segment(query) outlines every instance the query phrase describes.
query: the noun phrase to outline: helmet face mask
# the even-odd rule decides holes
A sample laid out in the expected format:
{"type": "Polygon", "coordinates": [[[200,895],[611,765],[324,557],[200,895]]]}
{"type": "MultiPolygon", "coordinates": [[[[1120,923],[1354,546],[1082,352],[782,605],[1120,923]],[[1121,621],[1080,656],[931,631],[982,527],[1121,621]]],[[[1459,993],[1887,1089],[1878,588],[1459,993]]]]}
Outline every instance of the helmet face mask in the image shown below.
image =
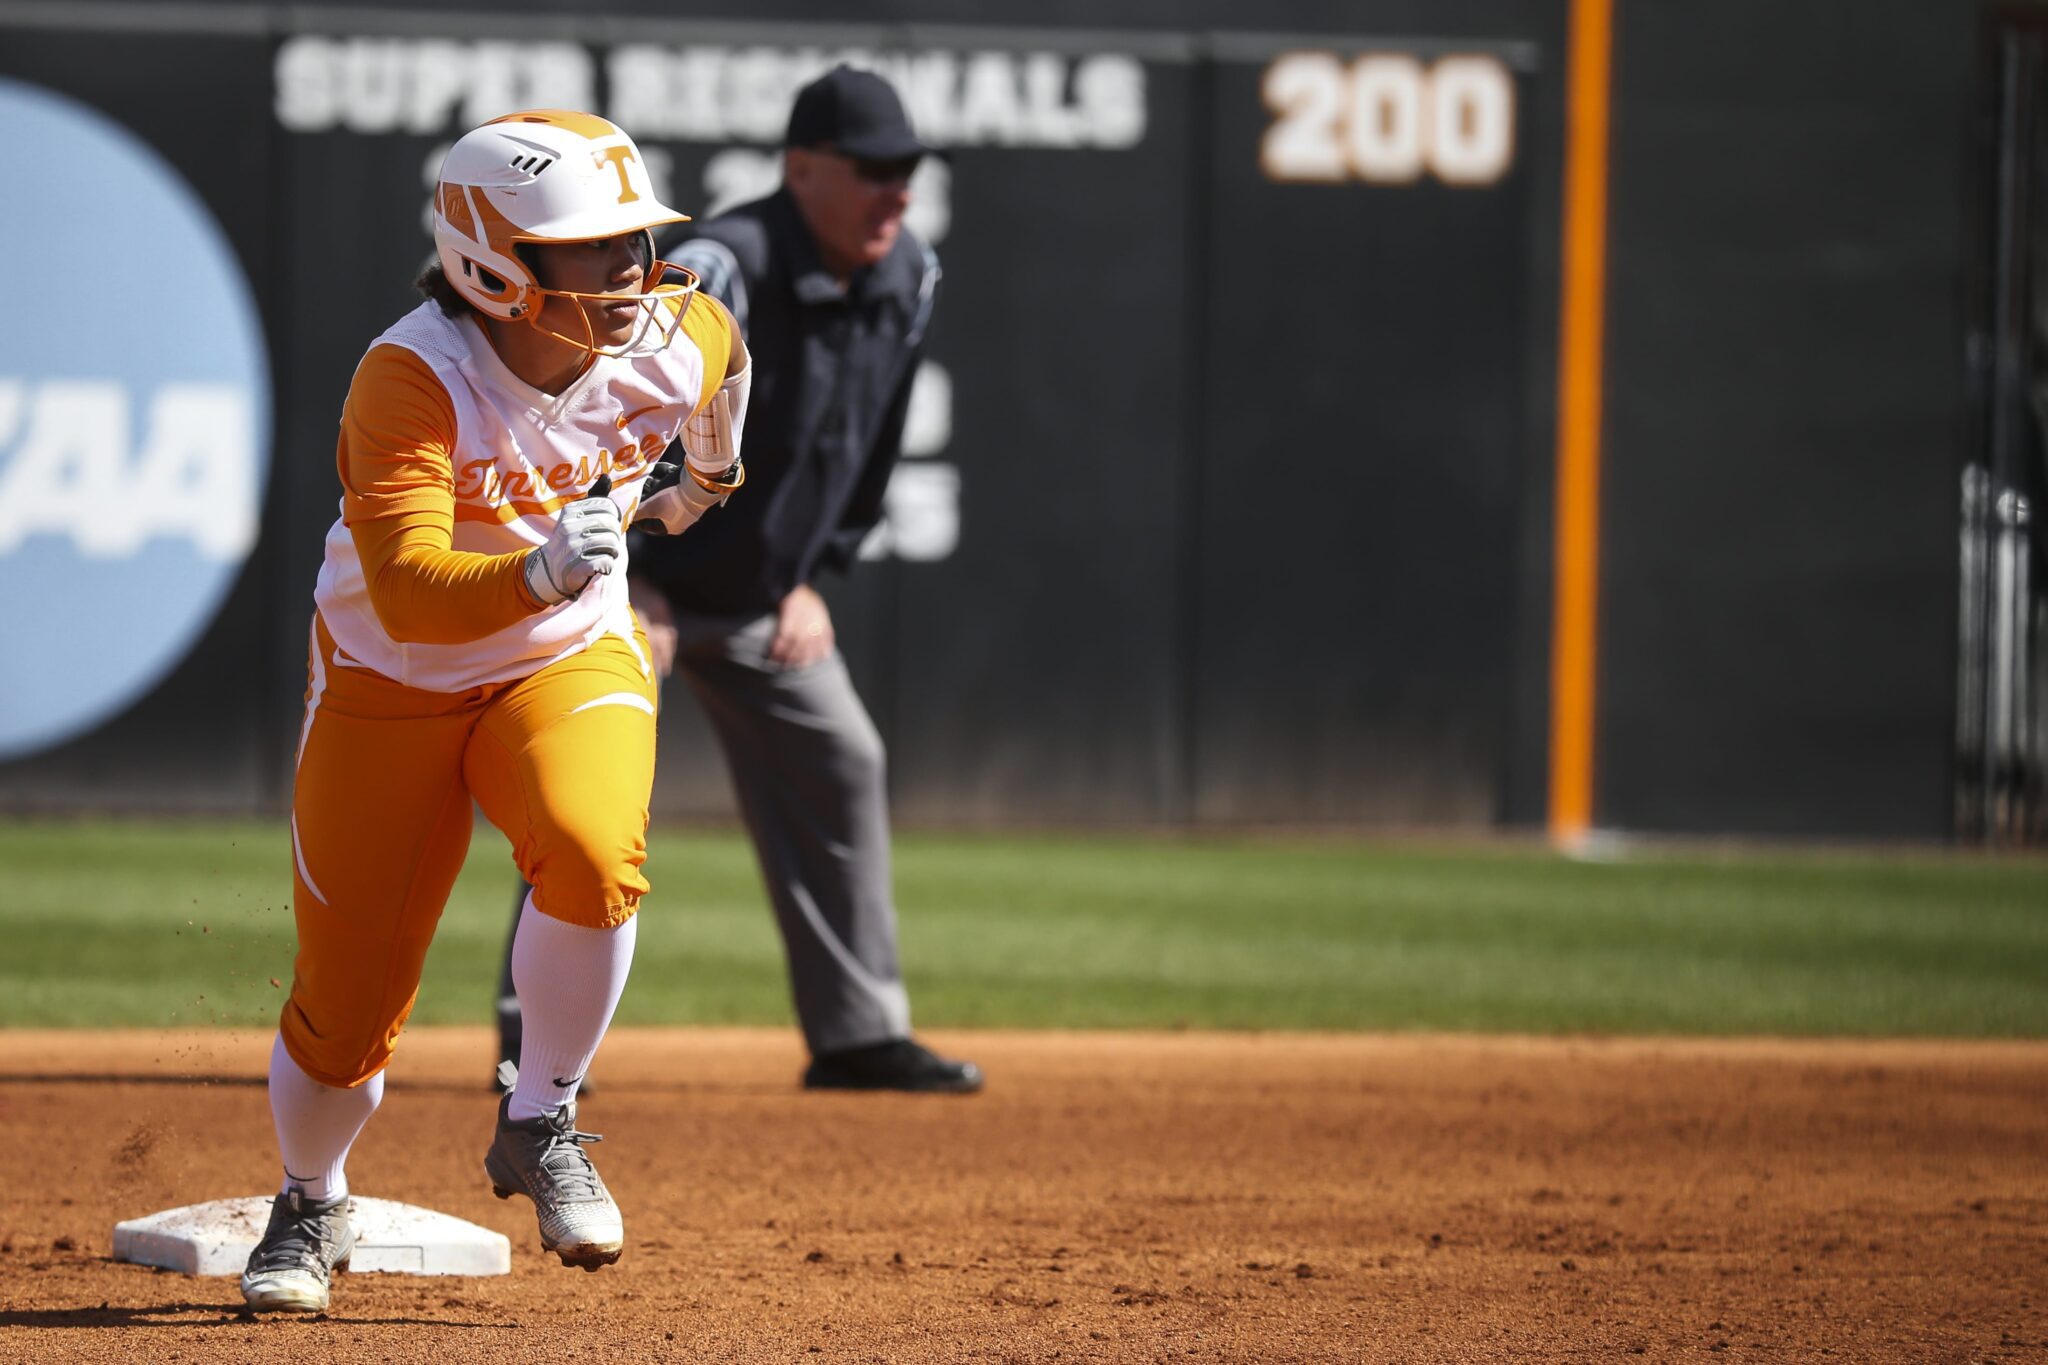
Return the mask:
{"type": "Polygon", "coordinates": [[[504,116],[467,133],[449,149],[435,193],[434,232],[440,263],[454,289],[483,316],[501,322],[522,321],[559,340],[600,355],[650,354],[668,345],[696,282],[664,284],[661,263],[652,261],[652,228],[689,219],[656,199],[639,151],[629,136],[605,119],[573,111],[539,110],[504,116]],[[519,249],[523,245],[553,246],[605,240],[630,234],[644,235],[645,274],[639,289],[630,295],[545,288],[519,249]],[[628,299],[640,305],[640,318],[628,341],[601,345],[584,306],[586,300],[612,304],[628,299]],[[566,298],[574,307],[581,336],[547,325],[540,318],[550,297],[566,298]]]}
{"type": "Polygon", "coordinates": [[[526,246],[535,245],[574,247],[577,243],[522,243],[515,253],[537,281],[530,292],[533,303],[519,317],[539,332],[597,355],[627,357],[654,354],[667,347],[680,327],[689,298],[698,287],[697,275],[685,268],[653,258],[653,234],[644,230],[628,237],[645,244],[632,254],[643,274],[637,287],[624,291],[581,290],[538,283],[544,273],[526,246]],[[630,332],[622,339],[608,342],[599,340],[600,325],[592,319],[623,302],[636,305],[630,332]],[[552,324],[549,304],[557,299],[567,306],[554,310],[552,324]]]}

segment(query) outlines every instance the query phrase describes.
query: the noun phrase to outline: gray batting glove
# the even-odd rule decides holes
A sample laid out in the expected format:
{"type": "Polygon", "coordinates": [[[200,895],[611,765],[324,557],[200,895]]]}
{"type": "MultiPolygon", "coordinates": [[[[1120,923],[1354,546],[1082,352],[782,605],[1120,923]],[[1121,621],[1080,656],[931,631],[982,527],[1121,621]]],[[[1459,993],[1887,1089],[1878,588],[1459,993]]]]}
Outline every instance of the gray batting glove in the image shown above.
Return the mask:
{"type": "Polygon", "coordinates": [[[535,598],[552,605],[577,595],[597,576],[611,574],[624,553],[625,544],[620,509],[608,496],[598,495],[565,504],[559,512],[555,528],[545,544],[529,553],[522,567],[526,583],[535,598]]]}

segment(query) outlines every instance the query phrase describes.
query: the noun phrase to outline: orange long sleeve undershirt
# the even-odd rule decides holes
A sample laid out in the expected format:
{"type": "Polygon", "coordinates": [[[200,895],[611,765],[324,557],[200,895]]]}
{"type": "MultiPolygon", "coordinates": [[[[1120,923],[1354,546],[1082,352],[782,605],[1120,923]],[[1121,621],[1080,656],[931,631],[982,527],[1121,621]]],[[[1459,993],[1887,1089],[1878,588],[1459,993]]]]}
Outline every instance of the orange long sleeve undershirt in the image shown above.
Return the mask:
{"type": "Polygon", "coordinates": [[[387,344],[373,348],[358,368],[343,413],[336,463],[344,489],[343,520],[350,530],[378,619],[395,642],[459,644],[493,634],[544,608],[527,590],[521,569],[525,554],[481,555],[451,549],[454,520],[453,459],[458,427],[450,398],[425,361],[406,348],[387,344]]]}

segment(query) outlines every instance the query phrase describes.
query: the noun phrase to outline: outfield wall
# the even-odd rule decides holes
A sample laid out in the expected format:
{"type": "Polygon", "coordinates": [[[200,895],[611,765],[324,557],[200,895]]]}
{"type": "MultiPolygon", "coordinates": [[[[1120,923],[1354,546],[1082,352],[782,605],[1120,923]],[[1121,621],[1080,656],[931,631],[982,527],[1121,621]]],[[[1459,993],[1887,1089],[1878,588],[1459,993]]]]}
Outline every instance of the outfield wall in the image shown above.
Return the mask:
{"type": "MultiPolygon", "coordinates": [[[[634,130],[682,207],[728,203],[769,178],[787,92],[836,53],[859,52],[902,81],[925,131],[956,151],[918,190],[948,275],[910,442],[871,561],[829,589],[844,649],[889,743],[899,815],[914,822],[1540,825],[1552,766],[1549,676],[1568,0],[1266,5],[1253,32],[1238,6],[1189,4],[1171,29],[1141,4],[870,4],[871,23],[817,25],[787,0],[752,5],[744,23],[699,6],[615,0],[604,16],[537,5],[0,4],[0,79],[91,108],[167,163],[207,208],[244,272],[267,345],[267,375],[207,379],[209,394],[245,394],[261,459],[222,488],[261,513],[249,544],[163,528],[161,567],[83,540],[74,513],[152,484],[152,394],[193,389],[174,355],[124,381],[129,438],[87,455],[23,419],[0,433],[0,493],[21,499],[58,482],[67,511],[0,539],[33,591],[0,599],[0,630],[78,659],[78,687],[0,679],[0,804],[278,809],[288,796],[311,582],[334,506],[333,425],[355,359],[411,298],[406,283],[430,247],[420,212],[438,150],[472,121],[523,104],[595,105],[634,130]],[[140,658],[143,626],[96,632],[103,603],[196,574],[179,556],[238,567],[185,645],[140,658]],[[123,669],[135,680],[85,719],[37,719],[123,669]]],[[[1937,6],[1867,7],[1847,34],[1817,1],[1677,11],[1626,4],[1615,35],[1595,821],[1624,828],[1941,837],[1948,829],[1965,239],[1972,18],[1937,6]]],[[[680,690],[664,716],[657,814],[721,815],[730,804],[710,737],[680,690]]],[[[0,364],[27,414],[93,412],[77,371],[19,327],[0,364]]],[[[151,234],[140,221],[94,310],[115,330],[153,328],[151,234]]],[[[9,245],[43,273],[70,264],[9,245]]]]}

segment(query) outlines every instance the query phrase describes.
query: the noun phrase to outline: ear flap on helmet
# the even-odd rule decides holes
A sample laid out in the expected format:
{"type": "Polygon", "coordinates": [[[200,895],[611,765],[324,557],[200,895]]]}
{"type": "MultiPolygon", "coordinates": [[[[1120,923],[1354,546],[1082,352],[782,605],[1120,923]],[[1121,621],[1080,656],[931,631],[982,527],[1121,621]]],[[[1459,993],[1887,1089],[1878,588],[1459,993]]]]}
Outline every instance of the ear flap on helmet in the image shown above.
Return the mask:
{"type": "Polygon", "coordinates": [[[529,268],[517,257],[511,238],[511,224],[500,221],[500,235],[507,245],[501,250],[492,243],[491,220],[498,216],[487,202],[479,202],[473,187],[444,185],[436,200],[434,227],[437,251],[444,270],[460,294],[487,316],[507,321],[524,317],[538,284],[529,268]]]}

